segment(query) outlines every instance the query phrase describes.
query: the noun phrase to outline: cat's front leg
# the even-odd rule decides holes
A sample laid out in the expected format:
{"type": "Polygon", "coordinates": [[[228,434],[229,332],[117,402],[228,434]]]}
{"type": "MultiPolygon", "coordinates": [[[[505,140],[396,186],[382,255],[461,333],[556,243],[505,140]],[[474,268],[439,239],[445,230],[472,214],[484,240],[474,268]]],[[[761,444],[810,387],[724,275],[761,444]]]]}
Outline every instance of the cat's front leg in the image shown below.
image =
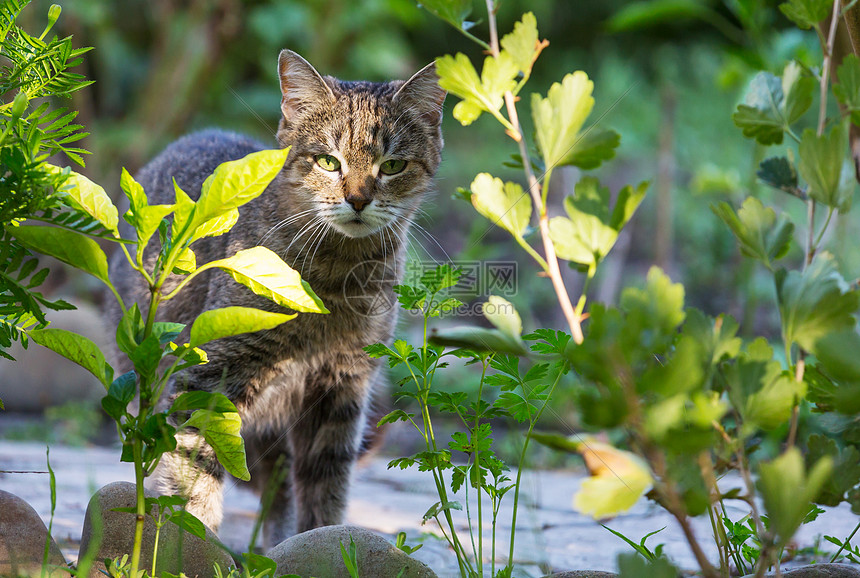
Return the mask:
{"type": "Polygon", "coordinates": [[[293,460],[292,475],[297,514],[297,531],[303,532],[317,527],[343,523],[352,468],[358,456],[365,424],[365,412],[369,395],[370,375],[338,371],[323,371],[309,380],[302,407],[290,431],[293,460]]]}
{"type": "Polygon", "coordinates": [[[216,533],[223,517],[223,499],[222,490],[225,471],[218,461],[214,451],[200,434],[186,430],[176,434],[177,448],[163,455],[155,471],[147,485],[162,495],[180,495],[188,499],[186,510],[198,518],[216,533]]]}

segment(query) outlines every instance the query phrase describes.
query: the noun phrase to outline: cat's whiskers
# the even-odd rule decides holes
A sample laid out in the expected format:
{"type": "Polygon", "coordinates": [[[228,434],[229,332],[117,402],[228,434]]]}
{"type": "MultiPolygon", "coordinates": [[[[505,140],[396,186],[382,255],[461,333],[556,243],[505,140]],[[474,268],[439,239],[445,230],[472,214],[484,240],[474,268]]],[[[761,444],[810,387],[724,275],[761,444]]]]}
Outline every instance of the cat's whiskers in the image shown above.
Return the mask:
{"type": "Polygon", "coordinates": [[[413,219],[405,217],[404,216],[404,220],[414,227],[416,231],[420,233],[427,239],[433,242],[442,252],[445,258],[449,262],[453,261],[450,256],[441,244],[436,240],[434,236],[427,231],[424,227],[419,224],[413,219]]]}
{"type": "MultiPolygon", "coordinates": [[[[328,232],[331,227],[327,220],[323,220],[322,225],[319,229],[320,233],[318,239],[314,242],[315,246],[310,259],[310,263],[305,262],[302,266],[302,276],[304,276],[304,268],[306,263],[308,263],[309,273],[313,271],[313,262],[317,251],[322,244],[328,232]]],[[[311,238],[316,238],[316,232],[311,238]]]]}
{"type": "Polygon", "coordinates": [[[269,229],[263,237],[258,241],[257,245],[262,245],[268,238],[279,230],[298,220],[308,214],[315,212],[315,207],[292,215],[284,219],[269,229]]]}
{"type": "MultiPolygon", "coordinates": [[[[292,240],[284,251],[282,259],[286,261],[290,249],[295,242],[303,236],[306,232],[324,219],[324,217],[318,216],[305,224],[296,236],[292,240]]],[[[290,264],[292,266],[296,265],[296,261],[301,254],[300,250],[290,264]]]]}

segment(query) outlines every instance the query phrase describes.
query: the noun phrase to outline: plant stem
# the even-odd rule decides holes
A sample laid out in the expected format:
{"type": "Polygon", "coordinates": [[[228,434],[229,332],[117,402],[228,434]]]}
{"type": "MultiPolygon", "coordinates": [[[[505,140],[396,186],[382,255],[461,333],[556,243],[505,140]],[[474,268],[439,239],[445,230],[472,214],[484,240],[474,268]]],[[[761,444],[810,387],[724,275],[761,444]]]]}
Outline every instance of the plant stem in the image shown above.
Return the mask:
{"type": "MultiPolygon", "coordinates": [[[[477,436],[480,425],[480,413],[476,412],[475,423],[473,433],[473,438],[472,442],[475,446],[474,459],[474,463],[473,468],[478,468],[477,486],[478,510],[478,547],[476,564],[479,572],[479,576],[483,576],[483,534],[482,511],[482,490],[484,475],[481,467],[479,445],[474,439],[477,436]]],[[[485,358],[482,363],[482,371],[477,398],[479,405],[482,397],[488,362],[485,358]]]]}
{"type": "Polygon", "coordinates": [[[849,545],[851,540],[860,529],[860,521],[854,529],[850,535],[845,539],[840,548],[832,557],[830,560],[830,563],[833,563],[845,548],[849,545]]]}
{"type": "Polygon", "coordinates": [[[142,453],[141,440],[136,438],[132,441],[133,449],[136,490],[136,516],[134,541],[131,560],[131,566],[130,577],[137,577],[141,551],[144,525],[146,512],[145,505],[145,498],[143,482],[144,475],[142,459],[142,453]]]}
{"type": "Polygon", "coordinates": [[[840,0],[834,0],[830,25],[826,44],[822,46],[824,54],[821,77],[820,88],[820,101],[818,125],[817,133],[819,137],[823,134],[826,121],[826,111],[828,99],[828,90],[829,75],[837,27],[838,19],[840,15],[840,0]]]}
{"type": "Polygon", "coordinates": [[[550,388],[546,399],[533,420],[531,420],[520,455],[515,483],[514,498],[511,527],[511,535],[509,553],[508,564],[512,565],[514,557],[514,550],[516,531],[516,524],[518,508],[519,496],[521,485],[521,476],[524,469],[525,459],[526,454],[534,427],[539,420],[544,410],[549,404],[555,389],[564,373],[565,368],[561,368],[558,373],[555,380],[550,388]]]}
{"type": "MultiPolygon", "coordinates": [[[[584,337],[582,332],[580,316],[576,314],[563,280],[552,241],[549,235],[549,221],[541,195],[541,188],[532,170],[528,148],[522,134],[515,103],[514,94],[510,91],[506,91],[504,98],[510,124],[514,130],[509,130],[509,135],[517,142],[533,203],[539,214],[539,228],[543,242],[548,267],[547,272],[550,277],[560,305],[570,328],[575,343],[582,344],[584,337]]],[[[490,33],[490,50],[493,57],[498,57],[500,52],[493,0],[486,0],[490,33]]]]}

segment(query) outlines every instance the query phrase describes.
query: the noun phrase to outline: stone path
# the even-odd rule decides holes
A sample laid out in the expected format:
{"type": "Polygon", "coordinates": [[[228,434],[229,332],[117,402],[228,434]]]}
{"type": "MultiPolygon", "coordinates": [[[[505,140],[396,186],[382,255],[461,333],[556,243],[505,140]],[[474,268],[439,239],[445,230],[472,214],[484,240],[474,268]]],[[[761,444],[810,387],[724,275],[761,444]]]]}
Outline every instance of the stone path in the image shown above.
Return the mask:
{"type": "MultiPolygon", "coordinates": [[[[615,570],[615,556],[629,547],[592,520],[576,514],[571,508],[571,498],[585,474],[580,470],[524,473],[527,508],[520,508],[515,556],[523,564],[524,576],[542,576],[542,570],[567,570],[572,569],[615,570]]],[[[427,472],[386,470],[387,458],[377,456],[365,461],[357,471],[348,512],[348,523],[371,529],[393,539],[397,532],[406,531],[409,544],[425,543],[414,555],[428,564],[442,577],[456,576],[456,562],[433,526],[420,524],[423,513],[437,500],[431,477],[427,472]]],[[[69,561],[76,558],[86,504],[94,490],[112,481],[134,480],[131,464],[119,463],[119,449],[97,447],[79,448],[57,445],[50,448],[50,458],[57,482],[57,505],[53,521],[53,533],[69,561]]],[[[636,541],[647,533],[665,526],[665,530],[650,539],[649,546],[665,543],[665,550],[676,563],[687,569],[695,568],[695,562],[677,526],[662,510],[643,500],[629,513],[606,523],[636,541]]],[[[257,509],[257,498],[241,484],[229,483],[225,495],[225,521],[220,534],[223,541],[240,552],[247,549],[257,509]]],[[[28,501],[48,523],[50,516],[49,477],[43,473],[0,473],[0,489],[13,493],[28,501]]],[[[0,441],[0,471],[46,471],[45,446],[40,443],[0,441]]],[[[804,528],[798,537],[801,546],[811,545],[818,534],[824,533],[845,538],[858,522],[847,507],[841,507],[804,528]]],[[[511,509],[503,507],[499,517],[500,539],[497,551],[506,553],[511,509]]],[[[697,534],[710,554],[715,557],[714,547],[704,542],[710,531],[710,522],[704,518],[695,520],[697,534]]],[[[457,519],[467,534],[466,517],[461,514],[457,519]]],[[[485,557],[489,556],[491,544],[487,538],[484,548],[485,557]]],[[[485,529],[490,528],[492,520],[485,515],[485,529]]],[[[460,495],[456,498],[465,505],[465,497],[460,495]]]]}

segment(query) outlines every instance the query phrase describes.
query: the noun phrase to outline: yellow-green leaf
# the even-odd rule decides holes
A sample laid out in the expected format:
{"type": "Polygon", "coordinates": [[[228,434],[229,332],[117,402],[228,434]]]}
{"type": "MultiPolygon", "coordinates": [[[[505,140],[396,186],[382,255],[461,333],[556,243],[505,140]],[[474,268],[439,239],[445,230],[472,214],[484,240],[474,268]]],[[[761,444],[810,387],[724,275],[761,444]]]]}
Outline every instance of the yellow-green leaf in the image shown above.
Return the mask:
{"type": "Polygon", "coordinates": [[[235,306],[206,311],[200,314],[195,320],[191,328],[189,346],[196,347],[208,342],[225,337],[264,330],[273,328],[296,317],[296,314],[285,314],[270,312],[259,309],[235,306]]]}
{"type": "Polygon", "coordinates": [[[525,193],[520,185],[512,182],[503,183],[502,179],[494,178],[489,173],[480,173],[471,184],[472,202],[477,211],[495,224],[505,229],[518,238],[522,238],[528,226],[532,212],[531,198],[525,193]]]}
{"type": "Polygon", "coordinates": [[[218,460],[230,474],[247,482],[250,478],[250,473],[247,466],[244,442],[240,434],[241,426],[241,418],[237,412],[219,412],[202,409],[195,411],[191,416],[179,429],[192,427],[197,428],[215,452],[218,460]]]}
{"type": "Polygon", "coordinates": [[[186,247],[180,253],[173,267],[173,272],[179,274],[189,274],[195,271],[197,267],[196,264],[196,255],[190,248],[186,247]]]}
{"type": "Polygon", "coordinates": [[[592,440],[587,440],[580,445],[579,450],[591,474],[589,478],[583,481],[578,492],[574,495],[573,506],[578,512],[600,519],[628,511],[652,486],[653,479],[647,466],[641,458],[629,452],[619,450],[608,444],[592,440]]]}
{"type": "Polygon", "coordinates": [[[513,338],[519,338],[522,332],[522,322],[520,316],[513,305],[508,301],[501,297],[494,295],[490,295],[482,310],[483,316],[493,324],[499,330],[513,338]]]}
{"type": "Polygon", "coordinates": [[[193,229],[258,197],[282,169],[290,148],[285,149],[265,150],[252,153],[239,160],[222,163],[203,183],[200,196],[196,203],[189,225],[193,229]]]}
{"type": "Polygon", "coordinates": [[[301,312],[329,313],[319,298],[305,281],[301,279],[300,274],[284,262],[273,251],[261,246],[243,250],[228,258],[207,263],[206,268],[217,267],[223,269],[238,282],[248,287],[257,294],[267,298],[282,306],[301,312]]]}
{"type": "Polygon", "coordinates": [[[561,83],[555,83],[550,87],[546,99],[537,94],[533,94],[531,105],[537,140],[546,167],[551,168],[564,159],[577,142],[578,133],[593,108],[594,100],[592,96],[593,84],[585,72],[577,71],[564,77],[561,83]]]}
{"type": "MultiPolygon", "coordinates": [[[[118,211],[103,188],[86,177],[71,170],[60,191],[67,194],[72,206],[86,213],[101,223],[107,230],[112,232],[115,236],[120,237],[117,229],[118,221],[118,211]]],[[[63,172],[62,168],[47,164],[45,166],[54,173],[63,172]]]]}
{"type": "Polygon", "coordinates": [[[70,331],[54,328],[47,328],[38,330],[32,330],[27,333],[35,342],[52,350],[62,356],[76,363],[91,372],[107,389],[113,380],[113,369],[106,361],[104,356],[98,346],[88,338],[70,331]]]}
{"type": "Polygon", "coordinates": [[[95,241],[79,233],[55,227],[29,226],[10,227],[6,229],[23,244],[35,251],[54,257],[66,263],[84,271],[109,284],[108,267],[106,255],[95,241]]]}
{"type": "Polygon", "coordinates": [[[523,16],[521,21],[516,23],[512,32],[502,38],[500,44],[504,51],[510,55],[514,63],[525,77],[529,76],[534,62],[546,43],[540,43],[539,40],[536,19],[532,12],[527,12],[523,16]]]}

